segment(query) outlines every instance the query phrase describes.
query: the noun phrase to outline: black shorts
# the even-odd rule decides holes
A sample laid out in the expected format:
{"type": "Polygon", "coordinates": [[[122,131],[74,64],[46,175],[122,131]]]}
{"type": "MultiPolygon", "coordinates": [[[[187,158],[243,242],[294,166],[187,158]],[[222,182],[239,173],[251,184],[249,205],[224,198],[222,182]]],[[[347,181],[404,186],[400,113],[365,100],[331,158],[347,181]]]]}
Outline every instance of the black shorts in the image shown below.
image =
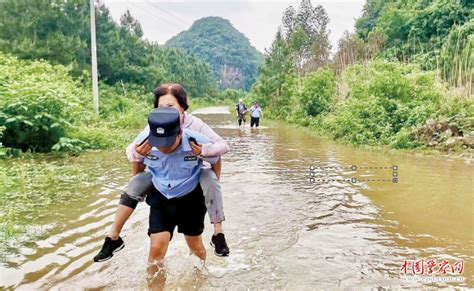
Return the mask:
{"type": "Polygon", "coordinates": [[[259,127],[259,119],[261,118],[257,117],[251,117],[251,125],[249,126],[253,127],[255,125],[257,127],[259,127]]]}
{"type": "Polygon", "coordinates": [[[149,226],[148,235],[161,232],[168,231],[172,238],[175,227],[178,226],[178,232],[188,236],[198,236],[202,234],[204,230],[204,222],[205,214],[207,210],[202,190],[199,183],[198,186],[186,195],[178,198],[168,199],[164,196],[154,187],[146,199],[146,201],[150,206],[149,226]]]}

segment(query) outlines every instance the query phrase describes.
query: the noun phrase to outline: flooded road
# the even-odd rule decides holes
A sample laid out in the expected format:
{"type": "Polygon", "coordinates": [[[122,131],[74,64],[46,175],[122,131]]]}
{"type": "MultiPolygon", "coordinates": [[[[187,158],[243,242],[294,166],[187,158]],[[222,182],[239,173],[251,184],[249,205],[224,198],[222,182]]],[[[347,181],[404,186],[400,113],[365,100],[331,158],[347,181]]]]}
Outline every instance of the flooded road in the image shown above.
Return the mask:
{"type": "MultiPolygon", "coordinates": [[[[263,123],[263,127],[251,130],[247,125],[240,130],[231,115],[224,108],[209,108],[196,113],[230,143],[232,151],[223,158],[222,187],[226,218],[224,228],[232,254],[227,258],[216,257],[208,243],[213,231],[207,217],[203,238],[208,251],[208,260],[204,269],[188,253],[183,237],[177,234],[171,242],[167,257],[167,289],[282,289],[289,290],[421,287],[440,287],[447,286],[474,287],[474,229],[473,166],[463,161],[432,157],[421,157],[398,153],[390,154],[359,150],[317,137],[291,126],[263,123]],[[424,278],[433,278],[438,282],[416,282],[413,278],[413,265],[423,259],[424,278]],[[451,267],[458,262],[463,262],[462,273],[457,272],[451,267]],[[431,259],[436,265],[428,275],[428,263],[431,259]]],[[[0,265],[0,287],[20,289],[148,289],[145,272],[149,243],[147,234],[149,208],[142,202],[124,228],[125,248],[105,263],[92,263],[92,258],[98,251],[111,224],[121,189],[129,177],[129,166],[122,152],[87,153],[74,161],[85,171],[97,170],[96,164],[83,161],[105,161],[101,169],[102,175],[94,187],[74,186],[83,191],[80,198],[66,205],[56,205],[40,217],[31,219],[37,231],[8,247],[0,265]]]]}

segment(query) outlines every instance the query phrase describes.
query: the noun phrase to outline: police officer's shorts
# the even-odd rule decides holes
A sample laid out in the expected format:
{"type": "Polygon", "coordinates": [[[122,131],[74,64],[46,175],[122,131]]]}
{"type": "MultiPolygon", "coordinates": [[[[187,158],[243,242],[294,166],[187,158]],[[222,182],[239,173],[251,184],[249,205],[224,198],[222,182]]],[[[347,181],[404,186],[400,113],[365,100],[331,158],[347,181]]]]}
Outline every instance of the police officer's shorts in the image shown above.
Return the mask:
{"type": "Polygon", "coordinates": [[[175,227],[177,226],[178,232],[188,236],[198,236],[202,234],[204,230],[204,219],[206,211],[207,211],[203,194],[200,184],[189,193],[184,196],[178,198],[168,199],[165,197],[154,187],[146,199],[146,201],[150,206],[149,226],[148,235],[161,232],[168,231],[172,238],[175,227]]]}

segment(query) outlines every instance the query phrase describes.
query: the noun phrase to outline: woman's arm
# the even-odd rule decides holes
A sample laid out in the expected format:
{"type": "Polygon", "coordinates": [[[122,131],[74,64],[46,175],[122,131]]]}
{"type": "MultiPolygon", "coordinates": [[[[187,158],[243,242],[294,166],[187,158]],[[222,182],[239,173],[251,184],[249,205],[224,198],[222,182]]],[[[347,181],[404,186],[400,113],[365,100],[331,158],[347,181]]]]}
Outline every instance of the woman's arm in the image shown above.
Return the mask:
{"type": "MultiPolygon", "coordinates": [[[[140,147],[140,141],[147,137],[149,133],[149,129],[147,125],[137,137],[136,137],[134,141],[127,146],[126,151],[126,155],[129,161],[132,162],[143,162],[144,158],[145,155],[143,155],[144,151],[143,150],[145,144],[146,146],[148,143],[146,140],[140,147]]],[[[149,148],[145,148],[145,150],[147,149],[149,148]]]]}
{"type": "MultiPolygon", "coordinates": [[[[145,170],[146,166],[143,162],[132,162],[132,175],[134,176],[139,173],[143,172],[145,170]]],[[[217,173],[216,174],[217,176],[217,173]]]]}
{"type": "Polygon", "coordinates": [[[211,167],[212,169],[215,173],[218,180],[220,181],[220,177],[221,173],[222,163],[221,158],[219,158],[218,162],[214,164],[211,164],[211,167]]]}
{"type": "Polygon", "coordinates": [[[196,131],[208,137],[212,142],[208,144],[203,144],[201,154],[203,156],[220,156],[226,153],[230,150],[229,146],[225,140],[216,133],[216,132],[200,119],[191,115],[187,115],[186,118],[192,118],[192,122],[188,124],[188,129],[196,131]]]}

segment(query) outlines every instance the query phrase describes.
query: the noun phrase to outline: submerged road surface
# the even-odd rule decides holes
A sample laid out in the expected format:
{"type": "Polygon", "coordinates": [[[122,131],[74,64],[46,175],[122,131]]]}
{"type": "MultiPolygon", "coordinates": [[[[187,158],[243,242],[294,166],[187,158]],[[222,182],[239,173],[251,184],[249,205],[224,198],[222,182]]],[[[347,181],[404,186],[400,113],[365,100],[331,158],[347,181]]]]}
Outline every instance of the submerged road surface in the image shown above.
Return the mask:
{"type": "MultiPolygon", "coordinates": [[[[473,167],[463,161],[401,154],[390,154],[364,151],[312,136],[294,127],[272,124],[263,119],[261,128],[251,130],[248,124],[239,129],[235,119],[226,108],[208,108],[194,113],[209,124],[229,142],[232,151],[223,158],[222,186],[226,218],[224,228],[232,254],[226,258],[216,257],[208,243],[213,231],[207,217],[204,238],[208,251],[208,260],[205,267],[189,255],[183,237],[176,234],[170,245],[167,258],[167,289],[283,289],[290,290],[380,288],[454,286],[474,287],[474,246],[472,181],[473,167]],[[412,276],[423,272],[420,278],[412,276]]],[[[103,171],[97,187],[70,184],[81,192],[78,199],[66,205],[57,205],[32,221],[36,229],[23,239],[10,245],[2,256],[0,287],[24,289],[148,289],[145,272],[149,243],[146,233],[148,225],[148,205],[141,203],[123,231],[125,248],[109,261],[102,263],[92,263],[92,258],[98,251],[111,224],[121,189],[130,175],[129,166],[122,152],[87,153],[74,161],[84,171],[103,171]]]]}

